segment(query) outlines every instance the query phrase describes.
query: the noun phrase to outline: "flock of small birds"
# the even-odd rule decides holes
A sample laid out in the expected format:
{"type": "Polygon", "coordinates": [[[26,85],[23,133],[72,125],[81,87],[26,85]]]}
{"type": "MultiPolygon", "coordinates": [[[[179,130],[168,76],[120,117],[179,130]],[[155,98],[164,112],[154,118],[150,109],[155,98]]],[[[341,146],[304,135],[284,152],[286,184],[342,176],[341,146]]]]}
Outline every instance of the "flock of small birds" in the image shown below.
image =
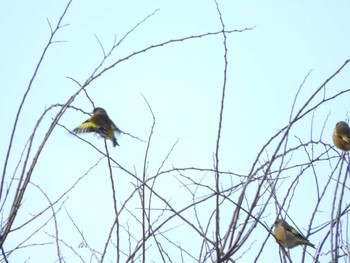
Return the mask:
{"type": "MultiPolygon", "coordinates": [[[[107,139],[112,141],[114,147],[119,145],[115,136],[115,132],[120,133],[121,131],[114,123],[109,117],[105,109],[98,107],[93,110],[92,116],[73,130],[75,134],[81,133],[94,132],[101,136],[102,138],[107,139]]],[[[308,239],[306,238],[294,228],[290,225],[283,219],[277,219],[274,224],[274,235],[279,244],[284,247],[288,249],[294,248],[299,245],[306,245],[315,248],[314,244],[310,243],[308,239]]],[[[350,151],[350,129],[348,123],[341,121],[336,124],[332,137],[334,145],[339,149],[343,151],[350,151]]]]}

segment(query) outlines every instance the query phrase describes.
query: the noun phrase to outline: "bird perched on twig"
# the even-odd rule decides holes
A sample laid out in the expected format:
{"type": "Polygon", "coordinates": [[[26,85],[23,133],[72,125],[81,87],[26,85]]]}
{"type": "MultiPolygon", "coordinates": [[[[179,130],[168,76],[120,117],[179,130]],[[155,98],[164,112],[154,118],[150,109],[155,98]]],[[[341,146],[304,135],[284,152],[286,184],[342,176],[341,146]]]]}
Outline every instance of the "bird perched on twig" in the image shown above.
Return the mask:
{"type": "Polygon", "coordinates": [[[311,243],[302,235],[285,221],[285,220],[281,219],[277,219],[274,224],[275,230],[274,229],[274,234],[280,245],[281,245],[286,248],[293,248],[299,245],[307,245],[312,247],[315,248],[315,246],[311,243]]]}
{"type": "Polygon", "coordinates": [[[333,140],[335,146],[341,150],[345,151],[349,151],[350,149],[350,130],[349,125],[345,122],[341,121],[337,123],[332,136],[333,140]]]}
{"type": "Polygon", "coordinates": [[[107,113],[103,108],[98,107],[93,110],[93,115],[87,120],[81,124],[72,131],[75,133],[79,133],[94,132],[98,134],[105,139],[108,139],[112,141],[114,148],[117,144],[119,147],[119,145],[115,137],[114,131],[115,132],[121,132],[111,119],[109,117],[107,113]]]}

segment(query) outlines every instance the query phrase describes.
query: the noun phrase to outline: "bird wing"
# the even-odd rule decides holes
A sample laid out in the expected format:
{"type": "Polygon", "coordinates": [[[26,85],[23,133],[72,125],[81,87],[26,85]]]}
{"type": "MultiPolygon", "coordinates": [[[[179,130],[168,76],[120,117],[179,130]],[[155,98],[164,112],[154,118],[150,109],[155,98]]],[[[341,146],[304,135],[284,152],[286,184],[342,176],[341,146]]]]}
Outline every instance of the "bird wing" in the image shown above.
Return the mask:
{"type": "Polygon", "coordinates": [[[98,132],[100,128],[100,127],[93,123],[88,120],[81,124],[72,131],[76,133],[95,132],[98,132]]]}
{"type": "Polygon", "coordinates": [[[350,139],[349,136],[348,136],[344,134],[345,135],[339,135],[340,139],[348,143],[350,143],[350,139]]]}
{"type": "Polygon", "coordinates": [[[296,230],[292,227],[286,227],[286,229],[285,227],[286,231],[290,232],[296,236],[297,236],[302,239],[307,240],[307,239],[296,230]]]}
{"type": "Polygon", "coordinates": [[[120,133],[121,131],[115,124],[111,119],[110,121],[111,125],[110,123],[112,129],[117,132],[120,133]]]}

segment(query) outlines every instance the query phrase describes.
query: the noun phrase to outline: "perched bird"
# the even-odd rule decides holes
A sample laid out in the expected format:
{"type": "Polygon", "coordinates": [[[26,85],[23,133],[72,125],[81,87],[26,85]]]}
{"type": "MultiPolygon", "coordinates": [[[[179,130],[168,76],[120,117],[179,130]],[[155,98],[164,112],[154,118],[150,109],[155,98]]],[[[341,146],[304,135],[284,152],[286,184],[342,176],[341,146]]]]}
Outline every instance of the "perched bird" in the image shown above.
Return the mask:
{"type": "Polygon", "coordinates": [[[281,245],[286,248],[293,248],[299,245],[308,245],[314,248],[316,247],[311,243],[303,236],[283,219],[277,219],[274,224],[275,230],[274,229],[274,234],[280,245],[281,245]]]}
{"type": "Polygon", "coordinates": [[[341,150],[345,151],[349,151],[350,149],[350,130],[349,125],[345,122],[342,121],[337,123],[332,136],[333,140],[335,146],[341,150]]]}
{"type": "Polygon", "coordinates": [[[74,129],[73,132],[76,133],[95,132],[105,139],[109,139],[113,142],[113,146],[119,145],[115,137],[114,131],[121,132],[118,128],[108,116],[106,111],[102,108],[98,107],[93,110],[93,115],[87,120],[74,129]]]}

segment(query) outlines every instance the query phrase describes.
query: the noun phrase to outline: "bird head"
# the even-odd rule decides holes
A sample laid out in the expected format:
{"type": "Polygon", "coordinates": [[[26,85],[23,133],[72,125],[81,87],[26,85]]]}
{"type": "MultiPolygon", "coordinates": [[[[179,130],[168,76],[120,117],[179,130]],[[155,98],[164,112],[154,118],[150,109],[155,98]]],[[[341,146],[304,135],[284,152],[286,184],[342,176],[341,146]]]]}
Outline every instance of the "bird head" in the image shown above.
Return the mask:
{"type": "Polygon", "coordinates": [[[93,110],[93,114],[100,114],[107,115],[106,109],[105,111],[103,108],[98,107],[93,110]]]}

